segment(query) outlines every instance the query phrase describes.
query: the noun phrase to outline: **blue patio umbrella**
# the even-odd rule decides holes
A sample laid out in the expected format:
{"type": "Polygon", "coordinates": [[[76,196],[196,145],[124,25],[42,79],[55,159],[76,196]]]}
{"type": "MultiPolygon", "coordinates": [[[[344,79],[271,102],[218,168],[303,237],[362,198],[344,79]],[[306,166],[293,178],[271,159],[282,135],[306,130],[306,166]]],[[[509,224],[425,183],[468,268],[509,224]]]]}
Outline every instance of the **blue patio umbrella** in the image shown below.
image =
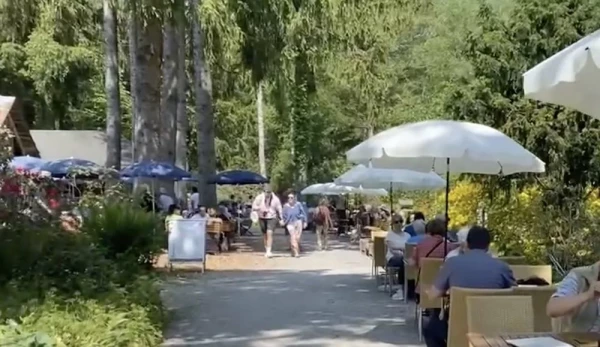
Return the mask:
{"type": "Polygon", "coordinates": [[[98,174],[102,169],[102,167],[93,162],[87,160],[81,159],[69,158],[71,159],[65,159],[52,161],[48,162],[41,166],[40,171],[48,171],[52,177],[64,177],[70,175],[75,175],[88,176],[91,174],[93,176],[98,174]]]}
{"type": "Polygon", "coordinates": [[[141,162],[132,164],[121,171],[121,176],[127,178],[153,178],[175,180],[180,180],[191,177],[190,173],[170,163],[165,162],[147,161],[143,161],[141,162]]]}
{"type": "Polygon", "coordinates": [[[208,181],[212,184],[225,185],[251,185],[268,183],[269,179],[257,173],[251,171],[241,170],[232,170],[228,171],[224,171],[217,174],[208,181]]]}
{"type": "Polygon", "coordinates": [[[17,156],[12,159],[9,164],[10,168],[24,170],[34,172],[39,172],[42,166],[48,162],[37,157],[25,156],[17,156]]]}

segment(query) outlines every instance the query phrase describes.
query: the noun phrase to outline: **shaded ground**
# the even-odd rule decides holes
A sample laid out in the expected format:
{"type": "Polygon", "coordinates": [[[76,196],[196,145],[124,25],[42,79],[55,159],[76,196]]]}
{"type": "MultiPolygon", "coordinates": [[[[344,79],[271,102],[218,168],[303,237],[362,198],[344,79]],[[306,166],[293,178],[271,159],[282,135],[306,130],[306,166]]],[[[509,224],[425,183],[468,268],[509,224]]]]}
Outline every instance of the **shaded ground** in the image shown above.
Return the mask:
{"type": "Polygon", "coordinates": [[[332,241],[331,251],[319,252],[314,250],[315,234],[305,234],[303,245],[305,253],[302,258],[291,258],[288,253],[286,239],[282,233],[276,236],[275,258],[269,259],[264,258],[260,237],[245,237],[238,244],[238,251],[208,258],[207,267],[210,271],[203,275],[187,274],[173,277],[166,283],[163,297],[166,305],[171,311],[171,323],[167,332],[165,346],[246,346],[251,347],[284,346],[419,346],[414,321],[414,307],[390,300],[388,294],[377,292],[374,279],[370,278],[370,260],[359,253],[356,246],[351,246],[346,242],[332,241]]]}

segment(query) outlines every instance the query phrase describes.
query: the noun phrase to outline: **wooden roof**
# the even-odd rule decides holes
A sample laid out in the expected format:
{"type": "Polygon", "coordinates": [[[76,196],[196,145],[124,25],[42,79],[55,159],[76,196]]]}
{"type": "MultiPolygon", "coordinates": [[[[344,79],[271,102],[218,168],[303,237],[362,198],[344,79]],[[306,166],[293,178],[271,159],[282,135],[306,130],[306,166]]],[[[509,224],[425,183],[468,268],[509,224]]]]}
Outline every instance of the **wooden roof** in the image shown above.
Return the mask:
{"type": "Polygon", "coordinates": [[[18,100],[14,97],[0,95],[0,124],[8,127],[13,133],[15,137],[15,143],[18,147],[20,155],[27,155],[36,157],[40,157],[40,154],[30,132],[29,127],[23,115],[22,109],[18,100]]]}

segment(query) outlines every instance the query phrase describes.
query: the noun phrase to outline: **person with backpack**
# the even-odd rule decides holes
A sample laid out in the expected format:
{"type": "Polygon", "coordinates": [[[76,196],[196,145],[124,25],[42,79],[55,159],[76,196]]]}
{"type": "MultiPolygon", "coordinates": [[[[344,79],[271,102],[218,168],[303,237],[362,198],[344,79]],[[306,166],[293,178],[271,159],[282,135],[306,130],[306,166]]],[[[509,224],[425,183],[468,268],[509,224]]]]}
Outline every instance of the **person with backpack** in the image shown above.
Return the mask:
{"type": "Polygon", "coordinates": [[[319,250],[323,250],[327,249],[328,245],[328,234],[329,230],[333,225],[329,208],[327,200],[324,197],[320,202],[316,210],[316,214],[314,220],[316,227],[317,238],[317,242],[319,250]]]}

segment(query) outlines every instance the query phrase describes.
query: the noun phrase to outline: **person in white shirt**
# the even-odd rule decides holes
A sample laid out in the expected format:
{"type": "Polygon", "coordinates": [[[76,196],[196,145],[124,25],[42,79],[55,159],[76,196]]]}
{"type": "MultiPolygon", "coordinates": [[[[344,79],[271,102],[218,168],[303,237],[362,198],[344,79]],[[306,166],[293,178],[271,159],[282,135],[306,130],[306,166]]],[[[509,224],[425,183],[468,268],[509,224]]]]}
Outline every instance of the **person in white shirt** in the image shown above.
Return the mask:
{"type": "MultiPolygon", "coordinates": [[[[470,230],[472,226],[465,226],[457,232],[457,241],[460,246],[456,248],[451,251],[446,255],[446,259],[461,255],[468,251],[467,240],[468,235],[470,230]]],[[[498,256],[489,250],[488,249],[488,254],[495,258],[498,256]]]]}
{"type": "Polygon", "coordinates": [[[272,236],[277,224],[277,218],[282,219],[282,205],[279,199],[272,191],[269,185],[267,183],[263,189],[264,191],[255,198],[252,205],[252,210],[258,214],[259,224],[262,232],[263,232],[265,251],[265,257],[270,258],[272,257],[272,236]]]}
{"type": "Polygon", "coordinates": [[[190,207],[189,205],[190,211],[194,212],[199,210],[200,204],[200,196],[197,187],[193,187],[191,188],[190,203],[190,207]]]}
{"type": "Polygon", "coordinates": [[[160,207],[163,212],[168,212],[170,206],[175,204],[175,203],[174,199],[170,196],[168,194],[166,188],[162,187],[161,186],[160,191],[159,199],[158,199],[160,207]]]}
{"type": "MultiPolygon", "coordinates": [[[[398,283],[402,284],[404,281],[404,253],[407,240],[411,237],[409,234],[403,231],[403,218],[399,215],[394,215],[392,219],[392,230],[387,233],[385,242],[386,242],[387,253],[386,254],[387,266],[393,268],[398,269],[398,283]]],[[[404,294],[400,287],[392,297],[393,300],[404,300],[404,294]]]]}

